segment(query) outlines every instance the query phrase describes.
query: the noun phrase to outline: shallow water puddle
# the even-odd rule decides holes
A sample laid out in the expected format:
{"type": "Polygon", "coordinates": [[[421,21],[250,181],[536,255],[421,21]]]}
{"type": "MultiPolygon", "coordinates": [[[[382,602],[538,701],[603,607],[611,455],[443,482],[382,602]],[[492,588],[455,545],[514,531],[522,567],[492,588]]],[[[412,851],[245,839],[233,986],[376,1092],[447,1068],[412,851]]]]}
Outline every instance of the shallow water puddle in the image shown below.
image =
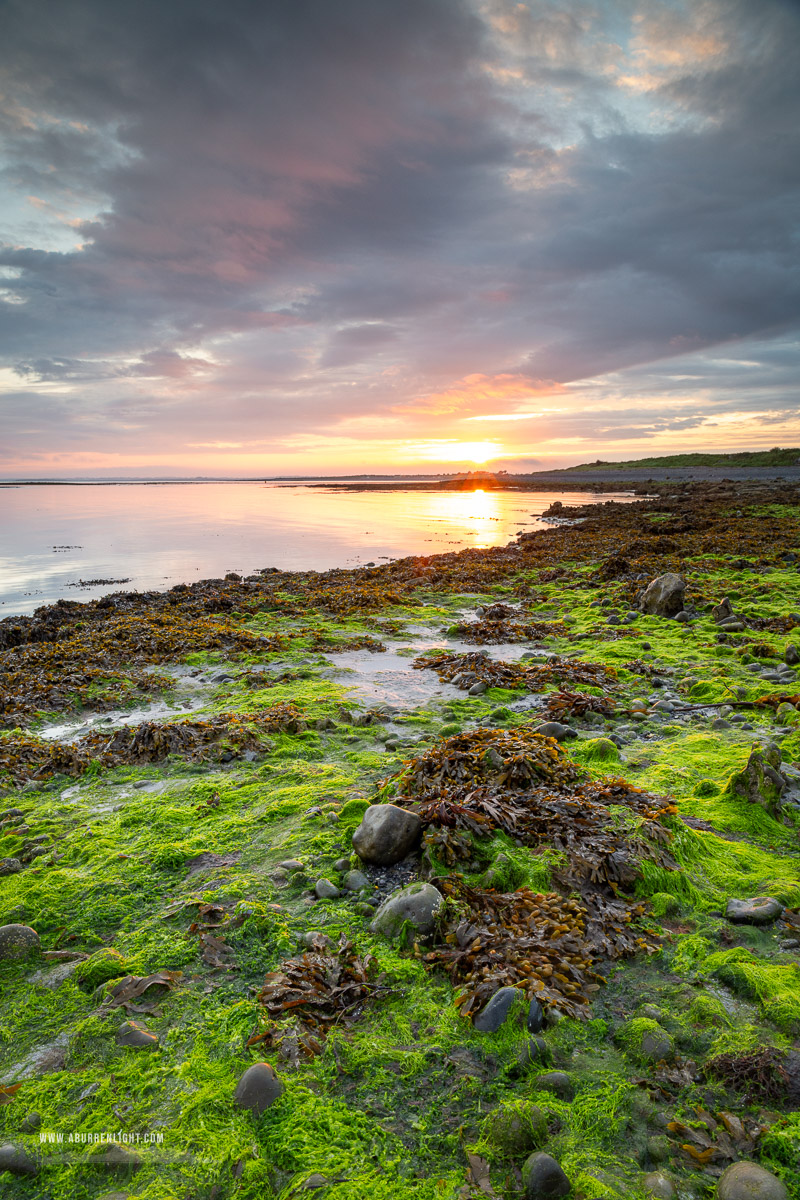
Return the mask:
{"type": "MultiPolygon", "coordinates": [[[[457,698],[463,699],[466,693],[450,684],[440,682],[435,671],[415,669],[413,663],[417,656],[431,649],[441,649],[451,653],[472,653],[479,649],[494,660],[517,661],[533,648],[529,643],[477,646],[452,638],[433,637],[428,629],[427,636],[411,642],[388,644],[385,652],[377,653],[366,650],[329,653],[325,656],[335,664],[334,677],[346,675],[352,678],[340,680],[354,696],[368,701],[388,703],[404,709],[433,702],[445,703],[457,698]]],[[[511,706],[523,709],[536,706],[534,699],[527,697],[511,706]]]]}

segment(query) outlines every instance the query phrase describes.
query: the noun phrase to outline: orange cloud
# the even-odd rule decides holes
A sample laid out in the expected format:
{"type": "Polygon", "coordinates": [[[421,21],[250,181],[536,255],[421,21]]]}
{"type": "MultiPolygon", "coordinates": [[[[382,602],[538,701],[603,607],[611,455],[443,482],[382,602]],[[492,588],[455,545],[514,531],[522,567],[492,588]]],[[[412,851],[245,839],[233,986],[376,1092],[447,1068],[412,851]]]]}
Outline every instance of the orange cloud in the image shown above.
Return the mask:
{"type": "Polygon", "coordinates": [[[499,405],[518,403],[530,404],[532,400],[566,392],[564,385],[552,380],[533,380],[521,374],[507,373],[495,375],[473,374],[464,377],[447,389],[420,397],[411,404],[395,411],[408,411],[408,406],[416,411],[438,416],[447,415],[467,418],[483,413],[490,412],[499,405]]]}

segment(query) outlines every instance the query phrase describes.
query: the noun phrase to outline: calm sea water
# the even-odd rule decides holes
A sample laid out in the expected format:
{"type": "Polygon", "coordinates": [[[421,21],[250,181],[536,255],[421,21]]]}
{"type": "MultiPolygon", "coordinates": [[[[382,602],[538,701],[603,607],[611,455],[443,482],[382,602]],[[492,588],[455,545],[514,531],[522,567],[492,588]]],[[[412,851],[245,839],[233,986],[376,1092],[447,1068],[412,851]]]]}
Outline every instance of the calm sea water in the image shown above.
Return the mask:
{"type": "Polygon", "coordinates": [[[0,492],[0,616],[24,613],[62,597],[84,601],[115,590],[163,590],[177,583],[276,566],[286,570],[325,569],[381,562],[405,556],[505,544],[520,532],[544,527],[539,515],[558,497],[575,504],[598,499],[591,493],[439,492],[354,492],[258,483],[150,484],[1,487],[0,492]]]}

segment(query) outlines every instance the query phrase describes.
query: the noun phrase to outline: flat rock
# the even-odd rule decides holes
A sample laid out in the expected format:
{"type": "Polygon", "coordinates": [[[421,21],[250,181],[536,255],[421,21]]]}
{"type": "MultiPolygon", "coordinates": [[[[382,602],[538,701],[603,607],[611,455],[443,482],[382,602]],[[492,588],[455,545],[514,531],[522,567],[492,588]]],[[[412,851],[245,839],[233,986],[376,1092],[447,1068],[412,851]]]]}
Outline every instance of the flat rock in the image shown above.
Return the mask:
{"type": "Polygon", "coordinates": [[[35,930],[28,926],[20,924],[9,924],[0,926],[0,961],[11,961],[38,955],[40,951],[40,939],[35,930]]]}
{"type": "Polygon", "coordinates": [[[138,1050],[145,1049],[151,1050],[158,1048],[159,1040],[157,1035],[147,1030],[142,1026],[133,1021],[129,1021],[121,1025],[117,1032],[116,1039],[119,1045],[138,1050]]]}
{"type": "Polygon", "coordinates": [[[249,1110],[257,1116],[262,1114],[283,1094],[284,1086],[270,1065],[264,1062],[259,1062],[248,1068],[241,1077],[234,1092],[234,1101],[239,1107],[249,1110]]]}
{"type": "Polygon", "coordinates": [[[400,938],[406,945],[412,944],[416,936],[428,936],[434,931],[438,917],[444,910],[444,900],[440,892],[430,883],[416,882],[394,891],[379,908],[370,927],[373,932],[379,933],[393,940],[400,938]]]}
{"type": "Polygon", "coordinates": [[[745,1161],[740,1161],[729,1166],[718,1181],[716,1192],[717,1200],[790,1200],[790,1195],[786,1187],[775,1175],[754,1163],[745,1161]]]}
{"type": "Polygon", "coordinates": [[[522,1174],[525,1200],[549,1200],[567,1196],[571,1190],[570,1181],[556,1160],[551,1156],[543,1152],[536,1152],[527,1159],[522,1168],[522,1174]]]}
{"type": "Polygon", "coordinates": [[[18,1176],[33,1176],[39,1173],[40,1166],[39,1161],[23,1148],[10,1143],[0,1144],[0,1172],[6,1171],[18,1176]]]}
{"type": "Polygon", "coordinates": [[[522,996],[521,990],[511,986],[500,987],[490,999],[487,1004],[474,1020],[473,1024],[475,1029],[481,1032],[494,1033],[504,1024],[514,1005],[522,996]]]}
{"type": "Polygon", "coordinates": [[[732,898],[728,900],[725,913],[726,919],[734,923],[757,925],[763,925],[770,924],[780,916],[783,911],[783,906],[779,900],[770,897],[763,896],[742,900],[732,898]]]}
{"type": "Polygon", "coordinates": [[[668,617],[673,617],[684,608],[684,596],[686,585],[685,581],[678,575],[668,572],[652,580],[648,585],[642,597],[640,604],[640,610],[644,613],[668,617]]]}
{"type": "Polygon", "coordinates": [[[416,814],[391,804],[381,804],[369,807],[365,812],[361,823],[353,834],[353,845],[362,860],[379,865],[392,865],[400,861],[415,848],[421,837],[422,826],[419,818],[416,814]]]}

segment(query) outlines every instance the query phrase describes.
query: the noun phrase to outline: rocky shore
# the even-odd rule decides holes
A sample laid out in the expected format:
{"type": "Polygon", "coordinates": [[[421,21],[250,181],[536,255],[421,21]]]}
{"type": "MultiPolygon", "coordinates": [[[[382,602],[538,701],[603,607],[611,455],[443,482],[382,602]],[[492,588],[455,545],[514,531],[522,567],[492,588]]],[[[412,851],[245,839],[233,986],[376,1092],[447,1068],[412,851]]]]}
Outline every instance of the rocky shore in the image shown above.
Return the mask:
{"type": "Polygon", "coordinates": [[[158,593],[120,593],[83,604],[67,600],[0,624],[0,1195],[58,1200],[281,1200],[308,1195],[333,1200],[545,1199],[784,1200],[800,1196],[800,499],[796,482],[663,480],[635,504],[553,505],[552,527],[500,548],[414,558],[348,571],[232,575],[158,593]]]}

